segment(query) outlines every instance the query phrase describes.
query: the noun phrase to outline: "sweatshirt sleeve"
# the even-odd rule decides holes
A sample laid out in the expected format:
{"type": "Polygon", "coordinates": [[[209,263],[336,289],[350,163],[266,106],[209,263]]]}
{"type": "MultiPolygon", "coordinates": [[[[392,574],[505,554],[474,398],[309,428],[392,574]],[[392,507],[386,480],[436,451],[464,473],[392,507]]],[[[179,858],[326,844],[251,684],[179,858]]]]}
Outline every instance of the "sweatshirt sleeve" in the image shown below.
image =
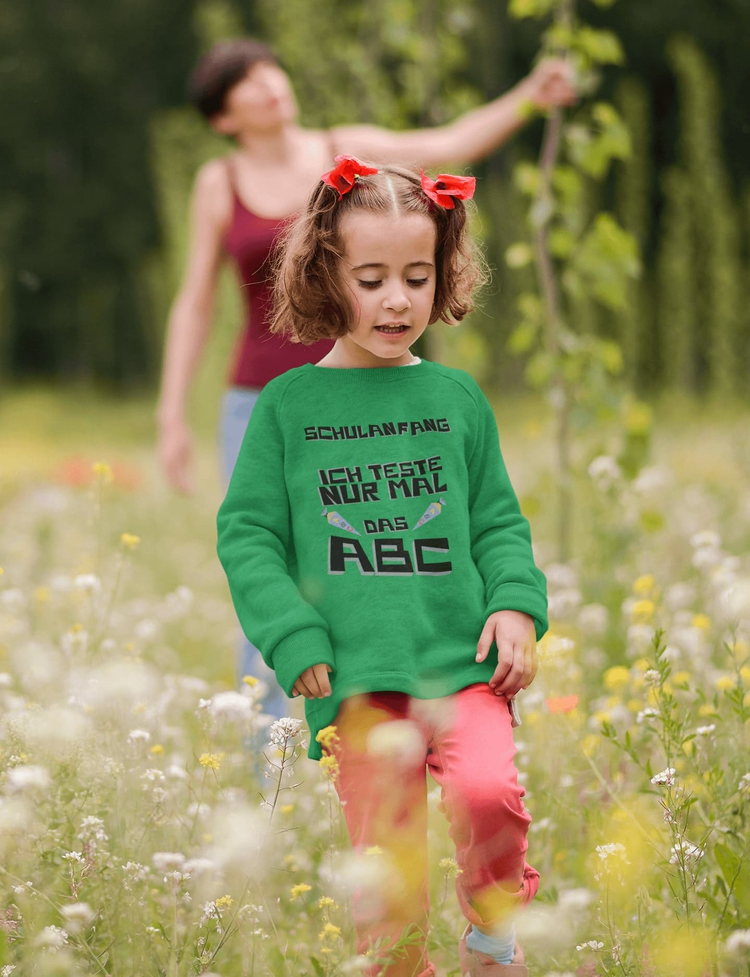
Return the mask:
{"type": "Polygon", "coordinates": [[[469,477],[470,525],[472,557],[485,583],[488,616],[496,611],[508,609],[525,612],[534,618],[537,642],[548,629],[547,610],[546,577],[536,566],[533,558],[529,523],[522,514],[501,453],[496,419],[487,399],[477,384],[474,397],[478,413],[476,438],[468,467],[469,477]]]}
{"type": "Polygon", "coordinates": [[[289,698],[298,676],[311,665],[328,664],[336,670],[327,622],[313,606],[303,598],[288,568],[291,539],[290,506],[284,474],[284,443],[279,417],[278,385],[271,383],[264,388],[253,409],[225,498],[217,514],[217,552],[226,574],[232,599],[241,625],[248,638],[260,651],[265,662],[275,671],[278,682],[289,698]]]}

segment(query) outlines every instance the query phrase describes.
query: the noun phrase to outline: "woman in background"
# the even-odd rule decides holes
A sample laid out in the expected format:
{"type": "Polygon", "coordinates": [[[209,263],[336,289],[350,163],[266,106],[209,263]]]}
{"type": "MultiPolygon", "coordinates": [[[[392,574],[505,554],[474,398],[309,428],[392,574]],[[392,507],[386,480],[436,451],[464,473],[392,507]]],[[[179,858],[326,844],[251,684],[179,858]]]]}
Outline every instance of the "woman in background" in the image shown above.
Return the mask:
{"type": "MultiPolygon", "coordinates": [[[[192,192],[188,255],[182,284],[170,310],[157,415],[159,458],[170,485],[179,492],[192,493],[192,437],[185,417],[189,391],[199,358],[212,326],[215,291],[222,262],[228,257],[235,263],[246,314],[233,351],[226,391],[222,400],[218,433],[223,483],[227,487],[252,409],[265,383],[292,368],[319,361],[334,347],[331,339],[304,346],[267,331],[272,296],[267,261],[284,223],[302,210],[322,171],[331,167],[335,156],[344,153],[384,162],[402,161],[424,168],[475,162],[489,155],[526,123],[521,108],[527,101],[540,108],[569,105],[577,101],[570,67],[564,60],[546,59],[509,92],[443,126],[403,131],[353,124],[320,131],[300,126],[292,84],[269,47],[253,38],[219,41],[198,64],[190,80],[190,99],[217,133],[234,139],[237,149],[200,167],[192,192]]],[[[252,674],[268,683],[263,710],[276,719],[288,714],[287,698],[255,647],[243,638],[239,659],[239,677],[252,674]]]]}

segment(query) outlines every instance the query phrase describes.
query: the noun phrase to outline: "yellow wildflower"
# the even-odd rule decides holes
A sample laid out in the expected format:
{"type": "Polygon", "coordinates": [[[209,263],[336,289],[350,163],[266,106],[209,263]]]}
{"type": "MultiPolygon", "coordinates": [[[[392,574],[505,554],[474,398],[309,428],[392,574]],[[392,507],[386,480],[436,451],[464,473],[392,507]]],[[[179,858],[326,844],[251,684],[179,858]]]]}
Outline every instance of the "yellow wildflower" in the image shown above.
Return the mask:
{"type": "Polygon", "coordinates": [[[205,753],[200,756],[199,763],[203,766],[217,771],[221,766],[221,762],[226,755],[223,751],[220,753],[205,753]]]}
{"type": "Polygon", "coordinates": [[[673,673],[671,677],[674,683],[680,685],[688,685],[692,678],[691,673],[686,670],[680,670],[673,673]]]}
{"type": "Polygon", "coordinates": [[[364,850],[364,855],[371,856],[375,856],[379,855],[383,853],[383,849],[376,845],[375,846],[371,846],[364,850]]]}
{"type": "Polygon", "coordinates": [[[450,857],[440,859],[439,864],[439,868],[443,869],[448,877],[454,878],[459,874],[463,874],[463,870],[460,869],[456,860],[450,857]]]}
{"type": "Polygon", "coordinates": [[[605,688],[610,691],[615,691],[622,687],[627,686],[630,680],[630,673],[629,669],[623,666],[613,666],[606,670],[603,675],[603,683],[605,688]]]}
{"type": "Polygon", "coordinates": [[[121,544],[126,548],[130,550],[134,550],[138,546],[141,541],[140,536],[125,532],[121,534],[120,539],[121,544]]]}
{"type": "Polygon", "coordinates": [[[632,698],[628,700],[626,705],[629,711],[637,713],[641,710],[641,703],[639,699],[632,698]]]}
{"type": "Polygon", "coordinates": [[[291,892],[291,899],[293,900],[297,898],[297,896],[301,895],[307,892],[311,891],[312,887],[305,883],[298,883],[292,887],[291,892]]]}
{"type": "Polygon", "coordinates": [[[45,603],[49,601],[51,592],[49,588],[45,586],[41,586],[36,588],[34,592],[34,597],[38,603],[45,603]]]}
{"type": "Polygon", "coordinates": [[[528,725],[532,727],[538,724],[541,714],[538,710],[532,710],[525,714],[524,720],[528,725]]]}
{"type": "Polygon", "coordinates": [[[644,597],[653,591],[655,584],[655,577],[651,574],[643,574],[636,579],[633,584],[633,590],[636,595],[644,597]]]}
{"type": "Polygon", "coordinates": [[[720,691],[727,691],[733,689],[735,686],[735,680],[734,676],[724,675],[715,680],[715,688],[720,691]]]}
{"type": "Polygon", "coordinates": [[[635,436],[643,436],[649,432],[652,424],[652,416],[653,412],[651,407],[643,401],[631,400],[626,405],[624,422],[625,420],[626,431],[635,436]]]}
{"type": "Polygon", "coordinates": [[[602,723],[607,722],[611,722],[611,713],[606,710],[601,710],[593,713],[592,718],[597,722],[602,723]]]}
{"type": "Polygon", "coordinates": [[[316,742],[320,743],[323,748],[331,751],[333,743],[339,740],[336,725],[329,725],[318,732],[316,736],[316,742]]]}
{"type": "Polygon", "coordinates": [[[204,832],[202,835],[202,840],[206,843],[211,843],[213,840],[213,834],[208,832],[204,832]]]}
{"type": "Polygon", "coordinates": [[[215,900],[215,904],[218,909],[222,910],[230,907],[233,903],[233,898],[229,895],[225,895],[215,900]]]}
{"type": "Polygon", "coordinates": [[[711,626],[711,619],[705,614],[700,614],[694,615],[691,622],[693,627],[707,632],[711,626]]]}
{"type": "Polygon", "coordinates": [[[642,599],[635,602],[632,607],[631,614],[633,620],[642,623],[648,623],[653,617],[655,610],[655,605],[653,601],[646,599],[642,599]]]}
{"type": "Polygon", "coordinates": [[[318,907],[322,909],[325,908],[333,909],[335,910],[339,908],[332,897],[324,896],[319,900],[318,907]]]}
{"type": "Polygon", "coordinates": [[[332,939],[336,939],[341,937],[341,928],[329,922],[327,922],[319,934],[319,940],[332,939]]]}
{"type": "Polygon", "coordinates": [[[151,748],[150,752],[156,755],[160,755],[164,753],[164,747],[160,744],[154,744],[151,748]]]}
{"type": "Polygon", "coordinates": [[[705,718],[716,715],[716,710],[714,706],[710,703],[704,703],[699,706],[698,710],[698,714],[701,718],[705,718]]]}
{"type": "Polygon", "coordinates": [[[113,473],[109,464],[102,462],[93,463],[92,470],[93,474],[104,484],[111,484],[113,480],[113,473]]]}
{"type": "Polygon", "coordinates": [[[251,675],[246,675],[242,678],[243,683],[251,687],[255,687],[258,683],[259,680],[255,677],[251,675]]]}
{"type": "Polygon", "coordinates": [[[744,682],[746,683],[750,682],[750,666],[743,665],[740,670],[740,675],[744,682]]]}
{"type": "Polygon", "coordinates": [[[688,756],[693,756],[695,752],[695,745],[693,740],[689,740],[682,744],[684,753],[688,756]]]}
{"type": "Polygon", "coordinates": [[[648,658],[642,657],[634,661],[634,668],[639,671],[644,672],[648,670],[652,666],[648,658]]]}
{"type": "Polygon", "coordinates": [[[296,808],[294,803],[289,804],[283,805],[279,808],[281,814],[285,815],[290,813],[296,808]]]}
{"type": "Polygon", "coordinates": [[[623,703],[620,697],[616,695],[613,695],[608,697],[606,705],[607,710],[612,709],[623,703]]]}
{"type": "Polygon", "coordinates": [[[585,756],[592,757],[596,751],[600,741],[600,737],[596,734],[589,734],[580,742],[581,749],[585,756]]]}
{"type": "Polygon", "coordinates": [[[332,780],[335,780],[339,773],[339,764],[337,758],[332,755],[325,755],[320,759],[319,764],[324,773],[332,780]]]}

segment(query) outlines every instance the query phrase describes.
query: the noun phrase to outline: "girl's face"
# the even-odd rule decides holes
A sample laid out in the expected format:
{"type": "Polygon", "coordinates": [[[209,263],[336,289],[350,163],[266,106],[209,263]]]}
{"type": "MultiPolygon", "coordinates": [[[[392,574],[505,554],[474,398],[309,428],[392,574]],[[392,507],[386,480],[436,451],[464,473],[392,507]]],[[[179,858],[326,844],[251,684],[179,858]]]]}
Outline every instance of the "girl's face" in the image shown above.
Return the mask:
{"type": "Polygon", "coordinates": [[[339,230],[346,250],[340,271],[351,295],[352,323],[348,335],[337,340],[336,345],[352,364],[358,366],[398,366],[409,362],[414,358],[409,348],[427,327],[433,307],[436,285],[435,249],[436,243],[436,227],[428,217],[418,214],[396,216],[365,211],[355,211],[344,214],[339,230]]]}
{"type": "Polygon", "coordinates": [[[230,89],[225,98],[224,109],[214,122],[214,127],[226,135],[235,135],[242,131],[273,131],[294,120],[297,114],[297,106],[288,76],[279,66],[272,62],[261,61],[254,64],[243,78],[230,89]]]}

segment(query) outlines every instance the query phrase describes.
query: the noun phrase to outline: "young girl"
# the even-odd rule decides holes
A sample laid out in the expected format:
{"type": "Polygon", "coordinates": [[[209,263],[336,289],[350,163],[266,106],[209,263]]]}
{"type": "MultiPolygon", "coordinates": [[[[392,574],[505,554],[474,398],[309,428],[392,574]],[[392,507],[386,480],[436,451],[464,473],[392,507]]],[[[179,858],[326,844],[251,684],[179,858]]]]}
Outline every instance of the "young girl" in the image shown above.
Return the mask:
{"type": "Polygon", "coordinates": [[[441,175],[435,181],[394,166],[367,166],[351,156],[338,156],[336,168],[324,175],[282,244],[273,328],[307,345],[326,335],[336,342],[324,359],[290,370],[265,385],[250,420],[227,494],[218,514],[218,549],[240,621],[288,696],[304,695],[312,760],[330,757],[353,846],[359,853],[372,848],[392,875],[376,896],[355,891],[353,902],[358,952],[365,953],[379,937],[381,952],[412,932],[399,954],[385,955],[388,977],[436,975],[427,955],[428,889],[426,768],[438,783],[458,861],[457,895],[468,924],[459,944],[462,975],[518,977],[527,973],[513,924],[513,912],[529,902],[537,892],[539,875],[525,860],[529,822],[514,762],[512,699],[537,674],[535,643],[546,632],[546,581],[533,560],[528,522],[521,513],[500,452],[495,415],[478,385],[468,373],[412,356],[409,346],[434,321],[459,322],[471,309],[471,293],[481,276],[467,233],[464,201],[473,195],[474,179],[441,175]]]}

